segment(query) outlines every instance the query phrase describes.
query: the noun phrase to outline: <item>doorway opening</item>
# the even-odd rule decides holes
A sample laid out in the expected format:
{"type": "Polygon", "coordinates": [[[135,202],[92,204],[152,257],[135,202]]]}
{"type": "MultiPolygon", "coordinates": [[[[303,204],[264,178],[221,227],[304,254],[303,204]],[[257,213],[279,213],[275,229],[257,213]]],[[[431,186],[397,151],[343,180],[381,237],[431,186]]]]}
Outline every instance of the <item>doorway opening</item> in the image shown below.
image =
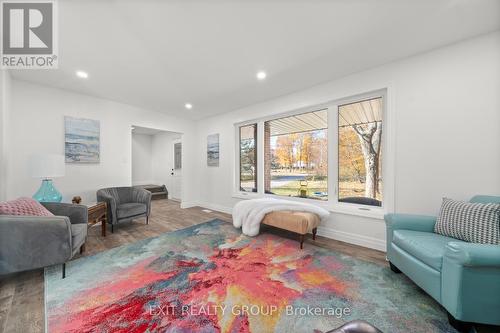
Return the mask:
{"type": "Polygon", "coordinates": [[[167,198],[172,200],[181,201],[182,195],[182,133],[162,130],[133,125],[131,129],[132,143],[132,185],[142,187],[151,191],[154,199],[163,199],[167,198]]]}

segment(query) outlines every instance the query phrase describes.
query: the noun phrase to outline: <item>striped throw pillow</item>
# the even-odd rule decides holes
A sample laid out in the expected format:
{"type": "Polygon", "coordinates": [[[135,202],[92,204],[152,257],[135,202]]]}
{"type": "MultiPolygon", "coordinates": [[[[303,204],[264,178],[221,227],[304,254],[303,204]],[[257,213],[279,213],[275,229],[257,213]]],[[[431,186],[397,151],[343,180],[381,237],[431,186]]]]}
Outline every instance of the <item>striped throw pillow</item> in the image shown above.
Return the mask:
{"type": "Polygon", "coordinates": [[[500,244],[500,204],[494,203],[471,203],[444,198],[441,209],[434,228],[435,233],[473,243],[490,244],[500,244]]]}

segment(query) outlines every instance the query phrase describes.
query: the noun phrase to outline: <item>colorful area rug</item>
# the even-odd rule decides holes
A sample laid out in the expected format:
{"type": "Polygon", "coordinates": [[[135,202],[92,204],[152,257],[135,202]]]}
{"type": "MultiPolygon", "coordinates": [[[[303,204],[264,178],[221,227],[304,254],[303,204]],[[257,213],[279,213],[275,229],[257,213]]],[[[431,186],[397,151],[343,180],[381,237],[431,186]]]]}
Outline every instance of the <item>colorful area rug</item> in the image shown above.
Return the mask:
{"type": "Polygon", "coordinates": [[[455,332],[447,323],[445,312],[433,300],[402,275],[393,274],[387,267],[368,262],[308,244],[300,251],[297,242],[268,234],[252,238],[243,235],[229,223],[215,220],[205,223],[72,261],[67,264],[67,278],[62,280],[60,265],[46,269],[45,280],[46,321],[48,332],[287,332],[325,332],[354,319],[364,319],[387,333],[402,332],[455,332]]]}

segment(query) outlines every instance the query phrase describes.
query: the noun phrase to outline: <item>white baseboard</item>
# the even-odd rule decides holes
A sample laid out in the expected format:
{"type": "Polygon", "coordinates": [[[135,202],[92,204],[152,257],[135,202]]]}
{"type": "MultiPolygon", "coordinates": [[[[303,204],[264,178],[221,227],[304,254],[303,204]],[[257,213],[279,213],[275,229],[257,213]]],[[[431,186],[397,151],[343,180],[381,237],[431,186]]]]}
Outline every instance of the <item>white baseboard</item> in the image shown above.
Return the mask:
{"type": "Polygon", "coordinates": [[[208,203],[204,202],[198,202],[197,205],[198,206],[208,209],[225,213],[230,214],[232,214],[232,208],[221,205],[208,203]]]}
{"type": "Polygon", "coordinates": [[[332,239],[373,249],[378,250],[384,252],[386,251],[386,241],[377,238],[356,234],[347,232],[325,227],[319,226],[318,229],[318,235],[326,237],[332,239]]]}
{"type": "MultiPolygon", "coordinates": [[[[318,228],[318,235],[332,239],[373,249],[385,252],[386,250],[386,241],[376,238],[342,231],[322,226],[318,227],[318,228]]],[[[181,202],[181,208],[187,208],[197,206],[216,211],[223,212],[228,214],[232,214],[232,208],[221,205],[214,204],[205,202],[181,202]]]]}
{"type": "Polygon", "coordinates": [[[183,209],[198,206],[198,203],[197,202],[193,202],[181,201],[180,207],[183,209]]]}

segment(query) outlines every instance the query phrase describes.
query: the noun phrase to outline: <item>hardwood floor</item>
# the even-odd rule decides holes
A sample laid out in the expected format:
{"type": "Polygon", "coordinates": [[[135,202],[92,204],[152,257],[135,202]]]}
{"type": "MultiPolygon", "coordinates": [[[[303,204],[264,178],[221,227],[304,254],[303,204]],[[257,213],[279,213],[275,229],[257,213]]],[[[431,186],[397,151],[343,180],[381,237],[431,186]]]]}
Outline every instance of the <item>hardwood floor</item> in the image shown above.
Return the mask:
{"type": "MultiPolygon", "coordinates": [[[[116,227],[114,233],[108,232],[106,238],[100,235],[101,228],[98,224],[90,228],[84,256],[91,255],[111,248],[143,239],[156,236],[162,233],[180,229],[217,218],[231,223],[231,215],[219,212],[204,212],[202,208],[196,207],[185,209],[181,209],[178,202],[170,200],[154,200],[152,204],[152,213],[147,226],[144,219],[139,219],[131,223],[116,227]]],[[[44,292],[43,269],[33,271],[14,274],[0,279],[0,332],[16,332],[27,333],[44,331],[44,292]]],[[[385,253],[346,243],[341,242],[318,236],[315,245],[352,255],[361,259],[386,265],[385,253]]],[[[288,234],[270,227],[266,227],[263,232],[275,233],[285,237],[296,239],[296,234],[288,234]]],[[[312,243],[312,239],[308,237],[305,244],[312,243]]]]}

